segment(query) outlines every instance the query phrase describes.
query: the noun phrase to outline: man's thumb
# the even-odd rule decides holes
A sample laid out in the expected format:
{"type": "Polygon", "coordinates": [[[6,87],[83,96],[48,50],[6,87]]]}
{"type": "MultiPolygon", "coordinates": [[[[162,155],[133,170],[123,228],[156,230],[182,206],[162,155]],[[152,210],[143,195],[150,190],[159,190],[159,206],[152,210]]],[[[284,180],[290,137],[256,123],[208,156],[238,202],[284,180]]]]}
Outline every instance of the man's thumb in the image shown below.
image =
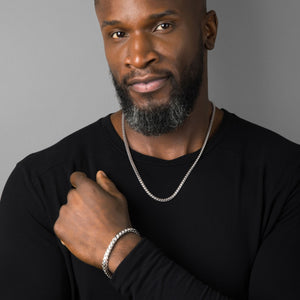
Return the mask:
{"type": "Polygon", "coordinates": [[[97,184],[98,184],[107,192],[115,196],[118,196],[120,193],[113,182],[109,179],[105,173],[106,172],[100,171],[98,171],[96,175],[96,180],[97,184]]]}

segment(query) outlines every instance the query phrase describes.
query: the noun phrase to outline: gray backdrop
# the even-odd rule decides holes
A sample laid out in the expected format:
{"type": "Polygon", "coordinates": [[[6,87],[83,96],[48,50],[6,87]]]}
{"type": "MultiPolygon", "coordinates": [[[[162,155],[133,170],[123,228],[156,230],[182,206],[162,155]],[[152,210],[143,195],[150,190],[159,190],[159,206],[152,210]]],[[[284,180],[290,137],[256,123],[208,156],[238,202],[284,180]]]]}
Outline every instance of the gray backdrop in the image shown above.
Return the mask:
{"type": "MultiPolygon", "coordinates": [[[[103,50],[100,31],[93,8],[93,0],[25,0],[0,0],[0,99],[1,103],[0,116],[0,194],[6,180],[16,163],[28,154],[49,146],[74,131],[117,109],[118,105],[109,77],[103,50]]],[[[209,8],[217,11],[219,18],[219,33],[216,48],[209,56],[209,88],[210,98],[219,106],[230,110],[247,119],[269,128],[300,144],[299,121],[300,106],[298,90],[300,82],[300,63],[298,57],[300,50],[300,20],[298,16],[300,0],[208,0],[209,8]]]]}

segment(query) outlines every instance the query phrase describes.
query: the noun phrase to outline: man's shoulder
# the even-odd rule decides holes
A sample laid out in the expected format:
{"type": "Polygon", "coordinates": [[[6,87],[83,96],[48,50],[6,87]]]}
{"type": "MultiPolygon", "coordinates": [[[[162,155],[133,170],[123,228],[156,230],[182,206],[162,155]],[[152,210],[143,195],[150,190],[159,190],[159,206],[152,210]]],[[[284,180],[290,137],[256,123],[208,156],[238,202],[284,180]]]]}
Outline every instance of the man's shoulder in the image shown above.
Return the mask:
{"type": "Polygon", "coordinates": [[[226,134],[224,137],[225,144],[229,150],[239,157],[261,165],[267,164],[268,165],[280,166],[283,168],[289,167],[300,166],[300,146],[294,142],[271,130],[247,120],[229,112],[225,111],[225,115],[227,119],[226,134]]]}
{"type": "Polygon", "coordinates": [[[25,168],[36,175],[40,175],[55,167],[62,168],[66,166],[70,167],[74,163],[79,161],[85,157],[90,155],[100,147],[98,146],[107,144],[107,139],[106,124],[108,123],[109,115],[108,115],[72,133],[49,147],[29,155],[17,164],[25,168]]]}
{"type": "Polygon", "coordinates": [[[264,149],[269,150],[273,149],[278,151],[286,149],[287,151],[291,150],[300,151],[300,145],[299,145],[276,132],[241,117],[227,111],[225,111],[226,118],[229,119],[230,126],[228,126],[229,131],[228,135],[231,139],[236,141],[238,143],[243,144],[251,148],[264,149]]]}

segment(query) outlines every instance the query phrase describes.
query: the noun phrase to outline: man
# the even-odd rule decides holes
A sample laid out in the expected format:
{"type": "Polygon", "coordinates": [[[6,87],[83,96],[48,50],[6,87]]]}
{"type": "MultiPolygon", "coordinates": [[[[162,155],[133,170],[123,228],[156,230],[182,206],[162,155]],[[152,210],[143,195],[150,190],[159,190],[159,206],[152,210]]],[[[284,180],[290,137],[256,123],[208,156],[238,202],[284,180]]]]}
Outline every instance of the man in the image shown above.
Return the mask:
{"type": "Polygon", "coordinates": [[[101,27],[107,59],[122,109],[73,134],[52,147],[28,157],[18,164],[8,181],[2,197],[0,213],[1,267],[0,299],[265,299],[300,299],[300,147],[269,131],[241,119],[225,110],[217,109],[208,99],[207,76],[207,51],[214,48],[217,31],[217,18],[214,11],[206,12],[205,1],[163,0],[99,0],[95,5],[97,16],[101,27]]]}

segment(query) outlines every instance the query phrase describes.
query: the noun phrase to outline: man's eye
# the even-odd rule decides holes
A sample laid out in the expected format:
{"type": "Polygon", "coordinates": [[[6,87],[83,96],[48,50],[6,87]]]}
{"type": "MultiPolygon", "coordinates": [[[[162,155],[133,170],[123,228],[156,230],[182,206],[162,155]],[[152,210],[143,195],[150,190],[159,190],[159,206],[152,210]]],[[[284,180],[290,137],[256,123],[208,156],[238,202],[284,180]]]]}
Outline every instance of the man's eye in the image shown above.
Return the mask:
{"type": "Polygon", "coordinates": [[[117,39],[125,37],[125,32],[117,31],[118,32],[114,32],[111,36],[113,39],[117,39]]]}
{"type": "Polygon", "coordinates": [[[168,29],[172,27],[172,24],[168,23],[162,23],[158,25],[155,29],[155,31],[163,31],[168,29]]]}

